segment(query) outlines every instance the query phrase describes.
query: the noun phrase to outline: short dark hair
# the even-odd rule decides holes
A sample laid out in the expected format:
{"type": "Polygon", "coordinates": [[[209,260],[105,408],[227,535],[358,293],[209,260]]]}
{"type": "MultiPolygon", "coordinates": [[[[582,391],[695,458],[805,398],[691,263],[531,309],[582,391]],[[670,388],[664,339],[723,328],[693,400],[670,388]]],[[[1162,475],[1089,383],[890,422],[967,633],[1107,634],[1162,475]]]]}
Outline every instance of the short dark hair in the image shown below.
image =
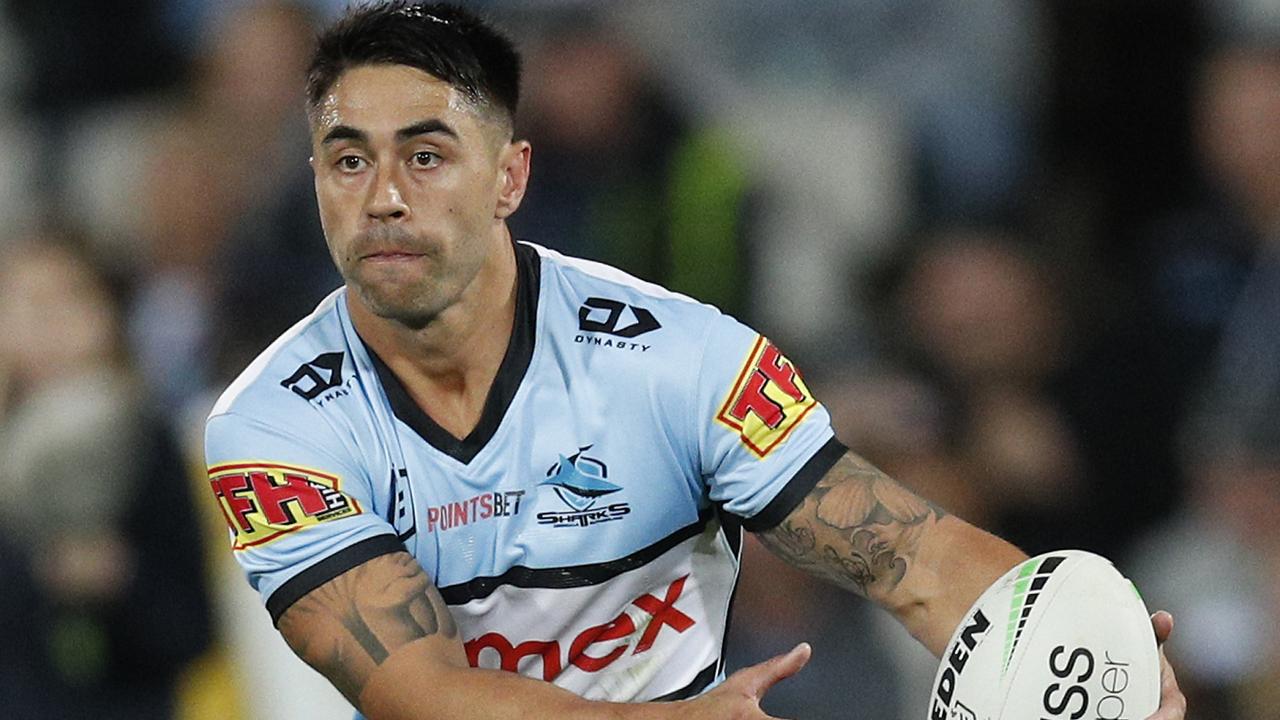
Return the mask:
{"type": "Polygon", "coordinates": [[[521,59],[511,40],[470,11],[449,3],[416,3],[405,0],[393,0],[384,3],[367,4],[352,8],[340,19],[320,34],[307,77],[308,110],[315,110],[324,95],[346,70],[362,65],[383,64],[403,65],[419,69],[447,83],[481,106],[503,111],[513,123],[519,98],[521,59]]]}

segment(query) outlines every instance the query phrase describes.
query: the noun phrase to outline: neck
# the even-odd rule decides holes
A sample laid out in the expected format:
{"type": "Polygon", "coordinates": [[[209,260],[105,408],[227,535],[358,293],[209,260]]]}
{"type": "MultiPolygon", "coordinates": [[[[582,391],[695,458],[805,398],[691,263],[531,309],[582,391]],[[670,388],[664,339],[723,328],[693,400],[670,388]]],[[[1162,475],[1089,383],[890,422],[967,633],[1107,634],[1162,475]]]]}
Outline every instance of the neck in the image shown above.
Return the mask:
{"type": "Polygon", "coordinates": [[[459,299],[422,327],[415,328],[373,314],[350,291],[346,298],[354,326],[362,338],[396,376],[416,403],[438,424],[456,437],[465,437],[479,422],[486,399],[506,353],[514,323],[517,282],[516,261],[510,238],[506,236],[503,247],[495,249],[459,299]]]}

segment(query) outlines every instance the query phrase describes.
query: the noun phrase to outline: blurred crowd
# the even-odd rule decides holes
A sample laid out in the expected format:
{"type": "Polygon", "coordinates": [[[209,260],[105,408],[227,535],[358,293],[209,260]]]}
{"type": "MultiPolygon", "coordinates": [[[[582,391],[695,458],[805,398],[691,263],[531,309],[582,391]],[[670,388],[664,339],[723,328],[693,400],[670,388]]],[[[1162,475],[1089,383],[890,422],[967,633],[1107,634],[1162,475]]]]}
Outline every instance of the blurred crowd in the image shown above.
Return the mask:
{"type": "MultiPolygon", "coordinates": [[[[1114,3],[1105,0],[673,1],[471,1],[516,37],[526,56],[526,88],[517,130],[534,143],[532,188],[512,224],[516,236],[614,265],[722,307],[785,346],[831,412],[843,442],[953,513],[1001,534],[1031,553],[1074,546],[1106,554],[1136,581],[1150,607],[1173,611],[1178,623],[1169,649],[1197,718],[1271,718],[1280,704],[1280,146],[1280,5],[1273,0],[1218,0],[1114,3]]],[[[202,486],[201,423],[216,394],[256,354],[340,282],[325,250],[312,195],[301,87],[314,27],[341,10],[341,0],[0,0],[0,202],[0,707],[11,718],[347,718],[351,710],[324,681],[293,660],[229,556],[223,524],[202,486]]],[[[749,541],[729,641],[732,665],[750,664],[803,638],[814,643],[815,663],[767,697],[765,709],[788,718],[920,718],[936,664],[881,612],[799,575],[749,541]]]]}

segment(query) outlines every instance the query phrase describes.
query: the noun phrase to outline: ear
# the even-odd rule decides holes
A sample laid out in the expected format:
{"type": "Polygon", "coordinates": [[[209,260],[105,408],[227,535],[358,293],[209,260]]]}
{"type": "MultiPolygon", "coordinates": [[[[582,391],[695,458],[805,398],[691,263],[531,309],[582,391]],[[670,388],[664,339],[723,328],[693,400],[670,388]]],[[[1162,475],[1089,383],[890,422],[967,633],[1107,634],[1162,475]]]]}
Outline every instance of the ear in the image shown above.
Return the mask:
{"type": "Polygon", "coordinates": [[[527,189],[530,173],[531,145],[525,140],[511,141],[501,152],[499,160],[498,196],[494,216],[502,221],[514,213],[520,205],[527,189]]]}

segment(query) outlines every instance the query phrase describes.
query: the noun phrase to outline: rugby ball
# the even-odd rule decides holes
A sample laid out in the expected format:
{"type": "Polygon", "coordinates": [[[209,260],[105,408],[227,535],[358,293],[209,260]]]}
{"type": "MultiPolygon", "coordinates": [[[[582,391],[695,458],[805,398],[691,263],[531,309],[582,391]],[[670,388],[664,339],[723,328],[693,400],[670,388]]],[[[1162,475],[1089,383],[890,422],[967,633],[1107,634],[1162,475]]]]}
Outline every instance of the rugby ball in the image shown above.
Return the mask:
{"type": "Polygon", "coordinates": [[[1160,672],[1158,652],[1149,615],[1135,587],[1106,559],[1085,551],[1067,550],[1039,555],[1016,566],[985,591],[965,616],[945,648],[932,688],[927,717],[931,720],[1143,720],[1158,708],[1160,672]]]}

